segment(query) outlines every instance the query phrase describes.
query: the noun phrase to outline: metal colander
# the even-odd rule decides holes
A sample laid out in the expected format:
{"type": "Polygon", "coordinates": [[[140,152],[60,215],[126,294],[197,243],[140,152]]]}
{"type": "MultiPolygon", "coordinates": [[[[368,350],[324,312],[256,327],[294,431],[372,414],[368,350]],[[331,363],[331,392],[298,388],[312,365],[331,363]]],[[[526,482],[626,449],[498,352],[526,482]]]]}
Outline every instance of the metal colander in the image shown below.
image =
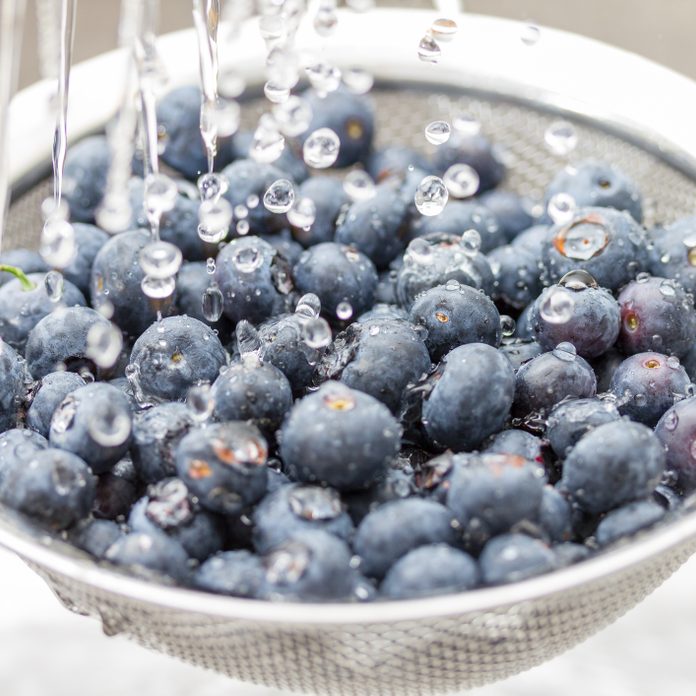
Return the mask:
{"type": "MultiPolygon", "coordinates": [[[[686,510],[681,518],[577,566],[509,586],[428,599],[359,605],[314,605],[278,604],[216,596],[147,582],[96,564],[58,539],[48,537],[11,512],[0,510],[0,543],[22,556],[69,609],[101,620],[107,635],[124,634],[149,647],[237,679],[289,690],[346,696],[372,694],[417,695],[459,690],[496,681],[552,658],[615,620],[656,588],[696,550],[696,514],[686,510]]],[[[415,45],[403,43],[420,36],[432,15],[413,11],[375,11],[364,26],[346,14],[338,36],[327,49],[329,59],[371,69],[381,81],[374,92],[380,144],[405,143],[424,148],[423,127],[430,119],[466,111],[480,119],[487,134],[503,149],[510,172],[505,187],[539,200],[550,177],[565,163],[543,149],[543,132],[560,114],[576,123],[580,142],[573,160],[595,157],[616,163],[636,180],[647,199],[646,224],[664,223],[693,212],[696,200],[694,131],[683,114],[669,118],[655,109],[639,110],[644,96],[627,92],[619,99],[611,88],[612,72],[641,74],[641,91],[657,103],[669,96],[695,104],[696,85],[644,60],[572,35],[548,31],[535,49],[518,47],[516,24],[482,17],[461,17],[463,46],[453,46],[439,67],[414,64],[415,45]],[[588,64],[582,69],[573,57],[580,52],[588,64]],[[361,55],[355,55],[355,37],[360,31],[361,55]],[[602,68],[588,80],[585,73],[594,65],[602,68]]],[[[35,245],[40,225],[38,204],[48,191],[45,181],[25,191],[11,206],[6,245],[35,245]]],[[[163,39],[160,50],[177,83],[193,80],[192,35],[181,34],[163,39]]],[[[108,101],[81,118],[74,137],[104,125],[114,105],[108,101]]],[[[36,171],[48,159],[48,149],[14,167],[15,181],[36,171]]],[[[99,89],[93,78],[100,71],[76,69],[73,79],[80,93],[80,76],[87,80],[84,95],[99,89]]],[[[34,124],[14,120],[19,136],[31,134],[34,124]]],[[[247,73],[258,78],[250,50],[247,73]]],[[[102,57],[101,71],[118,57],[102,57]]]]}

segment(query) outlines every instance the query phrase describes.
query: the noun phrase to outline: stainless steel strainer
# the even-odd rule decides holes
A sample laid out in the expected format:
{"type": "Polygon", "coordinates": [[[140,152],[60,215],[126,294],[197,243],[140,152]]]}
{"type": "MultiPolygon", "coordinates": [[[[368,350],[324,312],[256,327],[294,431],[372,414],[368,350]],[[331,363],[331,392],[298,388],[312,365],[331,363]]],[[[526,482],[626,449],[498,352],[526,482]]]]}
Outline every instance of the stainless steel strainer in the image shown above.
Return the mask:
{"type": "MultiPolygon", "coordinates": [[[[364,605],[313,605],[275,604],[215,596],[142,581],[96,564],[58,539],[46,536],[12,513],[0,510],[0,543],[23,557],[69,609],[100,619],[107,634],[124,633],[144,645],[235,678],[288,690],[341,695],[392,694],[400,696],[460,690],[501,679],[555,656],[615,620],[658,586],[696,550],[696,514],[689,509],[677,520],[577,566],[514,585],[437,598],[364,605]]],[[[342,15],[338,35],[324,48],[329,61],[367,68],[377,76],[376,99],[380,140],[424,147],[423,127],[429,120],[465,110],[480,118],[486,132],[505,150],[510,172],[506,187],[539,198],[546,181],[564,163],[543,150],[544,129],[561,114],[576,123],[580,140],[575,158],[598,157],[617,163],[636,179],[648,200],[647,224],[667,222],[696,209],[696,129],[692,129],[696,84],[638,57],[580,37],[544,29],[536,46],[524,46],[517,23],[474,16],[460,16],[460,36],[446,48],[440,65],[424,65],[417,61],[415,47],[434,14],[416,11],[376,11],[364,16],[342,15]]],[[[12,205],[7,235],[10,246],[35,244],[40,226],[38,206],[48,187],[39,181],[48,158],[51,124],[43,106],[48,86],[39,84],[18,97],[12,119],[12,177],[24,193],[12,205]]],[[[123,56],[113,53],[79,67],[73,74],[73,138],[102,127],[116,106],[118,90],[102,78],[122,70],[123,56]]],[[[163,38],[161,52],[176,84],[195,79],[194,36],[183,33],[163,38]]],[[[250,29],[232,58],[252,82],[260,80],[261,47],[250,29]]]]}

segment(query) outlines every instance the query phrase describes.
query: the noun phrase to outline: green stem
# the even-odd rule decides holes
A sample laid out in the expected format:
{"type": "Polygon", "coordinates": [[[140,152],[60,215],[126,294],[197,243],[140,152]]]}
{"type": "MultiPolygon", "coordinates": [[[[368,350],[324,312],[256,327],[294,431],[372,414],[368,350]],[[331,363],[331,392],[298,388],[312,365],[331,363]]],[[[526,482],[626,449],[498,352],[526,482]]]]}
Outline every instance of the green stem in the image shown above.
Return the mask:
{"type": "Polygon", "coordinates": [[[0,272],[8,272],[18,279],[21,285],[23,290],[28,291],[34,290],[36,288],[36,284],[28,278],[26,274],[20,269],[14,266],[4,264],[0,264],[0,272]]]}

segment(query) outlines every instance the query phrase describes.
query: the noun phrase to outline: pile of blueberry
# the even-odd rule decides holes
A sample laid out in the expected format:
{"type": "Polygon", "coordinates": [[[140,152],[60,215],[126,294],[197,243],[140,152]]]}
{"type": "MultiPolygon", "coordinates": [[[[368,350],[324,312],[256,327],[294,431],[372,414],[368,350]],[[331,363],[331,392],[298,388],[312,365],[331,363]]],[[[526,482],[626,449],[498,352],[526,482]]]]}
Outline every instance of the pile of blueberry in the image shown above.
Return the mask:
{"type": "Polygon", "coordinates": [[[105,563],[158,580],[238,597],[314,601],[350,601],[419,597],[514,582],[572,564],[679,512],[683,498],[696,488],[696,308],[696,216],[654,230],[642,227],[642,197],[630,178],[609,163],[581,162],[558,173],[539,206],[499,187],[507,172],[488,139],[479,132],[457,132],[429,158],[406,147],[374,148],[374,116],[369,99],[340,89],[320,99],[308,92],[312,121],[271,164],[249,157],[250,136],[242,133],[221,142],[218,158],[236,220],[223,243],[213,245],[199,236],[196,178],[207,165],[198,127],[201,94],[194,87],[172,91],[159,105],[164,160],[180,177],[175,205],[162,219],[161,238],[179,248],[184,259],[172,296],[156,299],[143,293],[139,255],[151,236],[144,228],[142,178],[132,180],[133,230],[110,236],[93,224],[106,182],[110,154],[104,136],[78,142],[68,154],[65,189],[78,242],[76,256],[59,277],[36,252],[20,249],[3,254],[0,293],[0,500],[105,563]],[[329,127],[341,140],[334,169],[358,165],[361,175],[309,170],[301,156],[303,137],[329,127]],[[423,215],[417,199],[426,177],[441,177],[455,165],[476,176],[474,191],[450,181],[450,200],[438,215],[423,215]],[[278,181],[289,182],[296,203],[291,213],[277,211],[278,181]]]}

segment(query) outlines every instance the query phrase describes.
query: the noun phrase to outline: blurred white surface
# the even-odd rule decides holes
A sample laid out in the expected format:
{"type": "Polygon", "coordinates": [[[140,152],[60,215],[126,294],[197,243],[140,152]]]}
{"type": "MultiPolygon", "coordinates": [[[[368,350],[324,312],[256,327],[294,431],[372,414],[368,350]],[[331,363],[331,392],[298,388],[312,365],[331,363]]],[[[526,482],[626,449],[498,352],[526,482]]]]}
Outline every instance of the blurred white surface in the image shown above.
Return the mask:
{"type": "MultiPolygon", "coordinates": [[[[278,691],[245,685],[183,664],[175,660],[146,650],[122,638],[106,638],[96,621],[74,615],[61,607],[44,582],[14,556],[0,550],[0,693],[4,696],[170,696],[280,696],[278,691]]],[[[605,696],[693,696],[696,692],[696,661],[693,654],[696,637],[696,559],[694,558],[642,604],[614,625],[565,655],[508,681],[471,692],[473,696],[605,696]]]]}

